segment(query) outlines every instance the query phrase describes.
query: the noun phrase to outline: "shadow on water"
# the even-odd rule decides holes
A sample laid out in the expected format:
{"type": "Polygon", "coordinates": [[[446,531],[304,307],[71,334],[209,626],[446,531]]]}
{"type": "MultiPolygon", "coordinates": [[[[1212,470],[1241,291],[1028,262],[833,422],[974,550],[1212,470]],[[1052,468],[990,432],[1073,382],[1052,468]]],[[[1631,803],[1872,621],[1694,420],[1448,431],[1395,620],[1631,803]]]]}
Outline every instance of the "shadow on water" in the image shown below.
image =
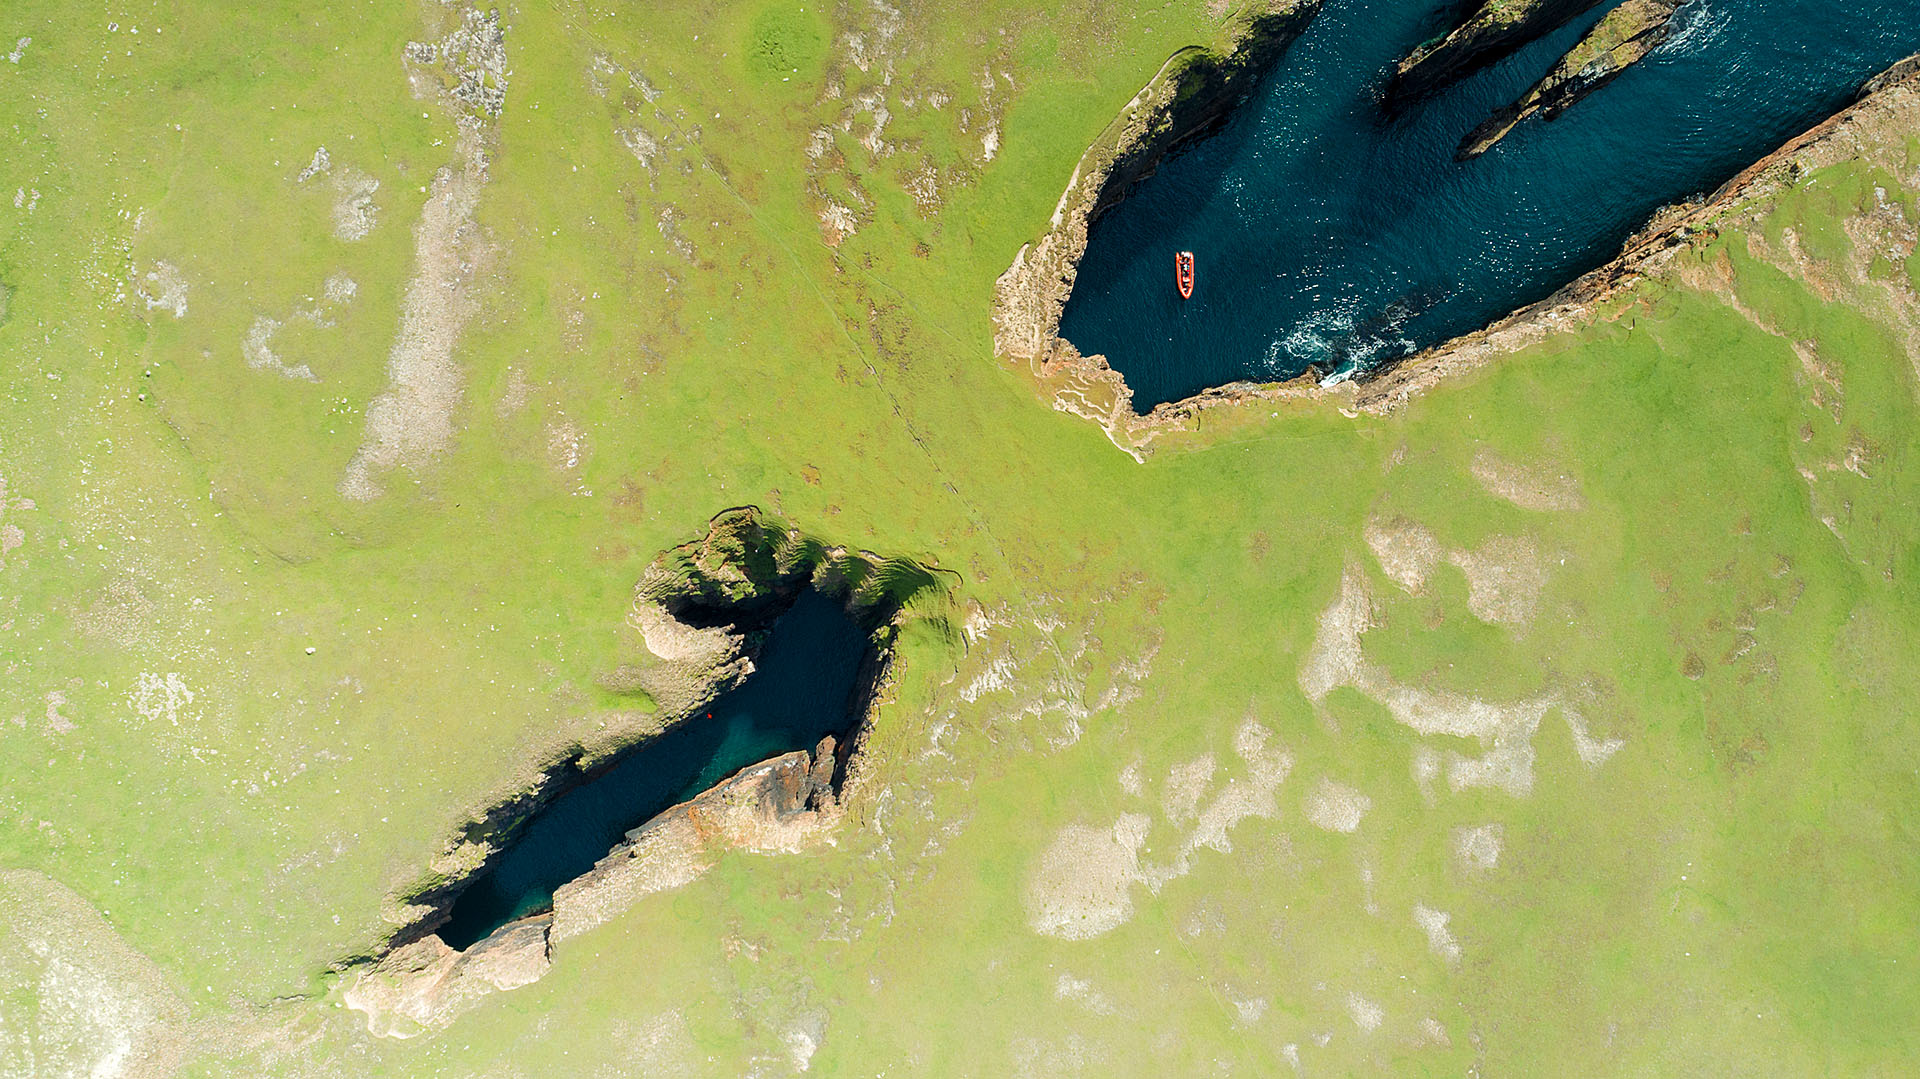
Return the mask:
{"type": "Polygon", "coordinates": [[[1544,296],[1606,260],[1660,207],[1709,190],[1850,101],[1863,81],[1920,48],[1920,0],[1690,0],[1677,14],[1673,35],[1655,53],[1551,123],[1529,120],[1477,161],[1455,163],[1457,143],[1495,109],[1517,99],[1612,3],[1388,119],[1377,102],[1395,60],[1434,34],[1447,3],[1398,0],[1328,0],[1322,12],[1218,135],[1168,161],[1095,223],[1061,331],[1083,354],[1101,353],[1124,375],[1141,410],[1225,383],[1374,366],[1482,326],[1544,296]],[[1173,252],[1196,252],[1198,289],[1183,303],[1174,288],[1173,252]]]}
{"type": "Polygon", "coordinates": [[[460,895],[439,934],[451,947],[463,950],[509,921],[548,909],[556,888],[589,870],[632,829],[750,765],[798,749],[812,749],[824,735],[844,736],[856,721],[858,679],[870,649],[869,631],[836,600],[809,587],[771,624],[755,662],[755,671],[740,685],[676,729],[621,756],[610,768],[555,799],[533,817],[495,864],[460,895]]]}

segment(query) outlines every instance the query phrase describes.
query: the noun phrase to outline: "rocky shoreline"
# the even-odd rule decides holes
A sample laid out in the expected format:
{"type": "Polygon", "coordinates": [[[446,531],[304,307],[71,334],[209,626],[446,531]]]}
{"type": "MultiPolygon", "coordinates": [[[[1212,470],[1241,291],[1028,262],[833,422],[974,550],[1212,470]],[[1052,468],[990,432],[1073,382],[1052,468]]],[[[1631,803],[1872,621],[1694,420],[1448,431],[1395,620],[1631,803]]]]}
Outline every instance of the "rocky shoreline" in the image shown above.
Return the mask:
{"type": "MultiPolygon", "coordinates": [[[[1042,239],[1022,247],[996,284],[992,331],[995,356],[1024,365],[1054,409],[1092,420],[1124,452],[1142,462],[1162,436],[1194,429],[1206,416],[1249,403],[1333,401],[1348,412],[1387,413],[1441,381],[1487,365],[1495,359],[1601,317],[1608,300],[1664,270],[1678,252],[1717,237],[1715,223],[1751,201],[1771,196],[1809,171],[1854,156],[1844,150],[1864,130],[1909,132],[1920,123],[1920,54],[1898,63],[1864,84],[1855,102],[1789,141],[1700,200],[1665,208],[1624,244],[1619,255],[1539,301],[1520,308],[1483,329],[1461,335],[1356,380],[1325,386],[1309,374],[1279,383],[1234,382],[1139,413],[1132,408],[1132,391],[1102,355],[1085,356],[1059,336],[1060,317],[1072,289],[1099,193],[1107,189],[1105,166],[1122,156],[1108,132],[1082,157],[1042,239]]],[[[1144,130],[1138,113],[1167,106],[1163,71],[1123,109],[1121,135],[1137,139],[1144,130]]]]}
{"type": "Polygon", "coordinates": [[[702,874],[727,850],[778,853],[798,851],[827,837],[844,814],[847,792],[838,779],[847,755],[836,752],[835,740],[827,737],[813,752],[797,751],[749,767],[690,800],[665,811],[627,833],[626,840],[586,874],[557,889],[551,910],[506,924],[464,950],[452,949],[437,933],[428,933],[392,950],[357,974],[343,992],[343,1003],[365,1016],[369,1034],[403,1039],[446,1026],[485,996],[534,983],[551,968],[553,944],[606,923],[646,895],[685,885],[702,874]]]}
{"type": "Polygon", "coordinates": [[[1867,82],[1854,102],[1781,146],[1699,201],[1671,206],[1657,214],[1647,227],[1626,242],[1618,256],[1537,303],[1523,307],[1490,326],[1416,354],[1361,384],[1354,406],[1375,415],[1390,412],[1440,382],[1469,372],[1558,332],[1573,329],[1601,318],[1608,302],[1643,281],[1660,276],[1680,253],[1717,239],[1721,225],[1752,203],[1775,195],[1815,170],[1860,157],[1861,145],[1895,136],[1906,140],[1920,122],[1920,56],[1907,58],[1867,82]]]}
{"type": "Polygon", "coordinates": [[[394,894],[386,918],[395,929],[381,947],[338,964],[349,977],[343,1003],[365,1014],[371,1034],[404,1038],[445,1026],[484,995],[529,984],[546,973],[553,943],[607,921],[645,895],[697,879],[725,850],[794,851],[825,838],[860,796],[867,778],[863,754],[877,709],[890,695],[894,643],[907,599],[938,582],[933,571],[916,563],[823,544],[745,507],[714,517],[706,536],[655,558],[637,587],[628,621],[658,662],[636,678],[671,704],[672,720],[611,736],[605,744],[569,746],[539,770],[536,778],[460,825],[424,878],[394,894]],[[752,765],[708,790],[643,822],[589,872],[555,890],[553,910],[504,925],[462,952],[437,935],[459,897],[507,848],[518,829],[558,796],[593,778],[623,755],[684,722],[751,672],[746,632],[777,617],[791,596],[807,586],[836,597],[876,627],[854,691],[861,702],[846,736],[752,765]]]}

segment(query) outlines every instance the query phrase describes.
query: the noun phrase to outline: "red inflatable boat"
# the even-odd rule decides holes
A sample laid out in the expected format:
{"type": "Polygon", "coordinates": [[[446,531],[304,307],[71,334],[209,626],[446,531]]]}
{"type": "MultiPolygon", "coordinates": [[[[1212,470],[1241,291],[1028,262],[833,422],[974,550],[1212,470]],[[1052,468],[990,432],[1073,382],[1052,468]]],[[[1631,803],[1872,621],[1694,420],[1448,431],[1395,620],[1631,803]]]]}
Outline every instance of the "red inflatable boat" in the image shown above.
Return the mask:
{"type": "Polygon", "coordinates": [[[1176,254],[1176,284],[1183,299],[1191,299],[1195,284],[1195,261],[1193,253],[1189,251],[1181,251],[1176,254]]]}

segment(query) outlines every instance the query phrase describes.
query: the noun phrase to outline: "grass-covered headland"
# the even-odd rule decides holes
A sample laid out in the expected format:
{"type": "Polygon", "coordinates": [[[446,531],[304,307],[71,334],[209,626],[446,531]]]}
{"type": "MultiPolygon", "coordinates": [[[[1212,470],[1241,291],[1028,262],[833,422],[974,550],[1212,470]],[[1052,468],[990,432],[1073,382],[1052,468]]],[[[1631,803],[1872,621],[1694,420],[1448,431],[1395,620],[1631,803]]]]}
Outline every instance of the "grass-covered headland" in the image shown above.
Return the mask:
{"type": "Polygon", "coordinates": [[[1379,414],[1311,393],[1200,409],[1137,461],[993,352],[994,281],[1049,224],[1080,157],[1176,50],[1225,47],[1248,4],[775,0],[615,5],[14,5],[0,19],[0,638],[0,1076],[1236,1075],[1895,1074],[1915,1056],[1920,858],[1913,693],[1919,649],[1920,107],[1910,86],[1582,314],[1547,323],[1379,414]],[[635,606],[653,561],[748,504],[849,564],[881,551],[912,596],[844,811],[829,833],[783,854],[735,850],[553,945],[544,978],[480,996],[445,1023],[383,1028],[347,1004],[449,837],[572,747],[669,720],[676,703],[635,606]]]}

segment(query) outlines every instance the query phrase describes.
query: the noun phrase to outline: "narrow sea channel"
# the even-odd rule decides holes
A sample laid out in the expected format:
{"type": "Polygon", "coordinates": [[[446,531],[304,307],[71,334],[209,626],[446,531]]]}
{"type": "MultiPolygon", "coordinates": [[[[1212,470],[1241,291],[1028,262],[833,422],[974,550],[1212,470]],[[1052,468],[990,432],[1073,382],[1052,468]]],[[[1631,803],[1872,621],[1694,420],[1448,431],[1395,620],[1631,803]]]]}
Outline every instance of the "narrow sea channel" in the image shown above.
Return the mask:
{"type": "Polygon", "coordinates": [[[507,922],[549,908],[555,889],[588,871],[632,829],[750,765],[797,749],[812,749],[824,735],[843,736],[853,724],[856,684],[870,644],[867,630],[837,600],[809,588],[772,624],[749,679],[675,730],[626,754],[604,773],[556,798],[529,823],[498,862],[461,894],[439,935],[452,947],[463,950],[507,922]]]}
{"type": "Polygon", "coordinates": [[[1061,332],[1084,354],[1103,353],[1134,390],[1139,411],[1233,381],[1289,378],[1313,367],[1323,375],[1362,369],[1479,328],[1605,262],[1660,206],[1711,190],[1774,148],[1847,104],[1865,80],[1920,48],[1920,0],[1692,0],[1677,13],[1673,35],[1659,50],[1550,124],[1530,119],[1478,160],[1456,164],[1453,152],[1466,132],[1526,91],[1613,4],[1606,4],[1499,63],[1389,118],[1377,102],[1395,60],[1438,31],[1451,4],[1430,0],[1327,0],[1325,8],[1221,132],[1173,158],[1095,223],[1061,332]],[[1174,287],[1173,255],[1183,249],[1197,253],[1197,290],[1183,302],[1174,287]]]}

